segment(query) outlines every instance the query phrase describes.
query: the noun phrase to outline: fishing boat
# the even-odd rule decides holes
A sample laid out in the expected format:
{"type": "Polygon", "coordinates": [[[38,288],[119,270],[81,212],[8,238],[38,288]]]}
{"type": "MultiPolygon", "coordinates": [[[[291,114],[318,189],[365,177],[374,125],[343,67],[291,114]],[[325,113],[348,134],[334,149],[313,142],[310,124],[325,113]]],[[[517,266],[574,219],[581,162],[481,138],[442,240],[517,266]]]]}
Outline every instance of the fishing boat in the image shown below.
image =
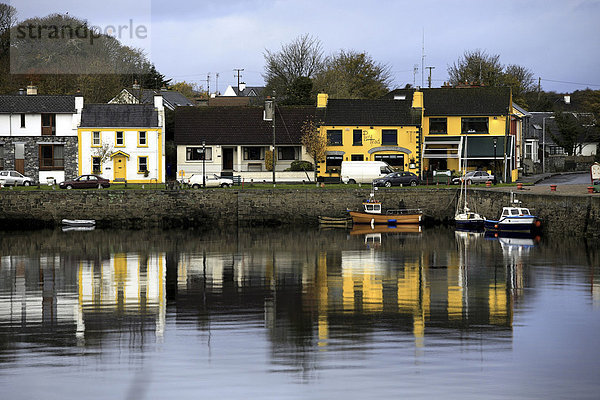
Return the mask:
{"type": "Polygon", "coordinates": [[[521,206],[521,201],[514,198],[514,194],[511,192],[511,205],[503,208],[500,218],[497,220],[490,220],[486,219],[484,225],[486,232],[503,232],[526,233],[533,233],[541,228],[541,220],[536,216],[531,214],[530,210],[528,208],[521,206]]]}
{"type": "Polygon", "coordinates": [[[62,219],[61,223],[62,223],[63,226],[74,227],[91,227],[95,226],[95,220],[73,219],[62,219]]]}
{"type": "Polygon", "coordinates": [[[467,199],[467,192],[468,182],[465,177],[467,172],[467,153],[466,144],[469,142],[465,142],[465,156],[463,170],[463,179],[461,179],[461,188],[454,219],[456,228],[460,230],[469,231],[480,231],[484,229],[485,218],[479,214],[470,210],[467,199]]]}
{"type": "Polygon", "coordinates": [[[408,224],[420,224],[422,220],[422,211],[419,209],[395,209],[383,210],[381,202],[374,199],[374,192],[372,191],[369,198],[362,203],[363,211],[349,211],[350,217],[351,215],[354,224],[368,224],[372,225],[383,224],[387,225],[408,224]]]}

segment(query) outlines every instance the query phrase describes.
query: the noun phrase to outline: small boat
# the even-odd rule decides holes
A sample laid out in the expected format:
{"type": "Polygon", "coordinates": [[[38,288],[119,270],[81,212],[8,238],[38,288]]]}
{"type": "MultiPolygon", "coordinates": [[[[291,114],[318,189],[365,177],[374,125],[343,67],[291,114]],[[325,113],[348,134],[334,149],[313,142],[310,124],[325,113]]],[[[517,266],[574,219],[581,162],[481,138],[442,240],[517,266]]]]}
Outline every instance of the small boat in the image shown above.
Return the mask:
{"type": "Polygon", "coordinates": [[[356,235],[365,235],[375,233],[383,233],[387,234],[400,233],[421,233],[422,229],[421,225],[417,224],[403,224],[399,226],[393,226],[379,225],[371,227],[371,226],[362,224],[364,225],[355,225],[349,233],[353,236],[356,235]]]}
{"type": "Polygon", "coordinates": [[[391,209],[384,212],[382,209],[382,203],[374,199],[374,193],[371,191],[370,198],[362,203],[363,211],[349,211],[350,216],[355,224],[370,224],[373,226],[377,224],[393,225],[402,224],[420,224],[422,220],[422,211],[419,209],[391,209]]]}
{"type": "Polygon", "coordinates": [[[352,223],[352,219],[347,216],[343,217],[335,217],[323,216],[319,216],[318,219],[319,223],[321,226],[330,227],[345,227],[343,228],[350,226],[352,223]]]}
{"type": "Polygon", "coordinates": [[[467,197],[467,190],[468,184],[465,178],[467,171],[467,160],[466,156],[467,152],[465,146],[465,157],[463,169],[464,176],[461,182],[461,186],[460,195],[454,219],[455,223],[456,229],[466,231],[482,231],[484,227],[485,218],[479,214],[470,210],[468,206],[467,197]]]}
{"type": "Polygon", "coordinates": [[[514,199],[514,195],[511,191],[511,205],[507,207],[503,207],[502,214],[498,220],[490,220],[486,219],[484,225],[486,232],[498,232],[533,233],[541,227],[541,220],[536,216],[531,214],[529,209],[521,206],[521,201],[514,199]]]}
{"type": "Polygon", "coordinates": [[[62,223],[63,226],[76,227],[90,227],[95,226],[95,220],[74,219],[62,219],[61,223],[62,223]]]}

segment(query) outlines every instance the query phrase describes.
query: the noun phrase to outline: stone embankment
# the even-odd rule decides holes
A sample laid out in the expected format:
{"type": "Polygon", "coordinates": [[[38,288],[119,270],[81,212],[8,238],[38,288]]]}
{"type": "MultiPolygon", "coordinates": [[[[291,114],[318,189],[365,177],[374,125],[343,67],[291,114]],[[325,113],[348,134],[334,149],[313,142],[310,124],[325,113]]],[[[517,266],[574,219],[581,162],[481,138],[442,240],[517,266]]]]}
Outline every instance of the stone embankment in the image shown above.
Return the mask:
{"type": "MultiPolygon", "coordinates": [[[[291,189],[280,188],[272,190],[245,189],[167,190],[146,190],[16,191],[0,190],[0,229],[19,229],[28,227],[57,226],[63,218],[84,219],[95,219],[99,226],[125,228],[172,227],[196,227],[205,228],[291,224],[316,225],[318,215],[343,216],[347,209],[359,209],[362,200],[369,196],[369,189],[291,189]]],[[[540,193],[513,190],[524,204],[541,217],[548,232],[573,236],[600,236],[600,194],[576,195],[552,193],[540,193]]],[[[458,188],[394,188],[378,190],[376,196],[388,208],[421,208],[430,222],[449,222],[453,217],[458,195],[458,188]]],[[[499,188],[471,190],[470,206],[477,211],[490,218],[497,218],[503,206],[510,202],[510,190],[499,188]]]]}

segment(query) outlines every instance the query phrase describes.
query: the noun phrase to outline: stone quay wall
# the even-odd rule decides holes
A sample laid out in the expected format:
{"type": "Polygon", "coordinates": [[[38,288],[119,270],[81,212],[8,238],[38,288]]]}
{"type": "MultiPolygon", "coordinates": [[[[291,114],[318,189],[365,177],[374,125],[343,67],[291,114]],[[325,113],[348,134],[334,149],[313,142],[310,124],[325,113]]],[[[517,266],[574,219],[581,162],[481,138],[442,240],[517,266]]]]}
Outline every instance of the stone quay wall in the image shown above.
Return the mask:
{"type": "MultiPolygon", "coordinates": [[[[267,189],[141,190],[31,190],[25,191],[0,189],[0,229],[17,229],[40,226],[58,226],[62,218],[81,219],[95,219],[99,227],[137,228],[158,227],[166,228],[187,227],[201,228],[298,224],[317,225],[319,216],[345,216],[347,209],[360,209],[362,200],[369,197],[370,189],[281,189],[267,189]]],[[[534,194],[514,190],[523,205],[542,218],[547,232],[577,236],[600,236],[600,195],[582,195],[574,196],[550,194],[534,194]]],[[[453,218],[458,197],[458,188],[396,188],[377,190],[376,197],[387,208],[421,208],[428,223],[448,222],[453,218]]],[[[472,209],[490,218],[498,218],[502,208],[510,202],[510,191],[483,188],[470,191],[470,205],[472,209]]]]}

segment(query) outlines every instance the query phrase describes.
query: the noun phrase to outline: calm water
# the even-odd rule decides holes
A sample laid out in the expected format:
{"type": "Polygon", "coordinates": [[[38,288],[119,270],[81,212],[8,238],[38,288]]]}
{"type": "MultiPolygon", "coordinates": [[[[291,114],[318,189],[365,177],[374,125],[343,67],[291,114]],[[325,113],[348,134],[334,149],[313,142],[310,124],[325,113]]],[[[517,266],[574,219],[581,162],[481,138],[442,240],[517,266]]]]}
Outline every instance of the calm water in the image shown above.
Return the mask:
{"type": "Polygon", "coordinates": [[[330,399],[340,396],[352,399],[431,398],[490,399],[597,399],[600,385],[600,244],[570,239],[491,239],[476,235],[459,234],[443,227],[421,231],[369,233],[340,230],[308,230],[262,229],[207,233],[192,231],[49,231],[0,233],[0,393],[1,399],[198,399],[330,399]]]}

